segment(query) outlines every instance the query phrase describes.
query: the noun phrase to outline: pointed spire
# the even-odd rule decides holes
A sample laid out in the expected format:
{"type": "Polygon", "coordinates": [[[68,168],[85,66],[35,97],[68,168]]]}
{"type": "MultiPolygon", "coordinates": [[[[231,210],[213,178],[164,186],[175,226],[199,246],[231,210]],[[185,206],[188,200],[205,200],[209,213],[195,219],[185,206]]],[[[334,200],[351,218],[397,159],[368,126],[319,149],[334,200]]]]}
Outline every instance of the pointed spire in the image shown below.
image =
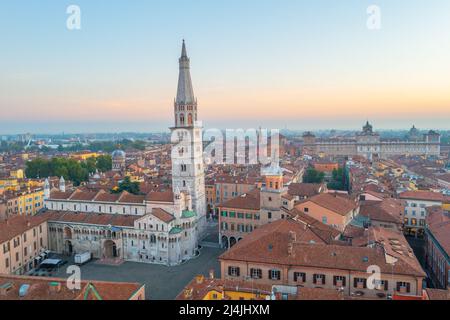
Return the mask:
{"type": "Polygon", "coordinates": [[[48,178],[46,178],[44,184],[44,198],[45,200],[50,198],[50,184],[48,178]]]}
{"type": "Polygon", "coordinates": [[[183,58],[187,58],[187,52],[184,38],[182,41],[182,50],[181,57],[183,58]]]}
{"type": "Polygon", "coordinates": [[[65,185],[65,181],[63,176],[61,176],[59,183],[59,188],[61,192],[65,192],[66,190],[65,185]]]}
{"type": "Polygon", "coordinates": [[[187,55],[186,45],[183,39],[182,47],[182,51],[181,56],[179,60],[179,72],[178,87],[177,92],[176,103],[182,105],[194,105],[196,102],[194,95],[192,83],[190,73],[190,61],[187,55]]]}

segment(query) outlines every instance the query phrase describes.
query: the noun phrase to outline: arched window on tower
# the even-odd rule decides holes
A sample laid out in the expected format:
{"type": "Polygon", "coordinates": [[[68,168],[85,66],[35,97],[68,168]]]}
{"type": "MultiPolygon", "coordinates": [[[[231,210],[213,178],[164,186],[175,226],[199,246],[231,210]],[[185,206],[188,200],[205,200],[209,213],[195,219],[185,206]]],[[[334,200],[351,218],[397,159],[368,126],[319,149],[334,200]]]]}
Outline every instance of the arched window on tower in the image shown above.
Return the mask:
{"type": "Polygon", "coordinates": [[[183,126],[184,126],[185,122],[184,114],[182,112],[180,115],[180,125],[183,126]]]}
{"type": "Polygon", "coordinates": [[[193,120],[192,113],[189,113],[188,116],[188,125],[192,126],[191,125],[193,124],[193,120]]]}

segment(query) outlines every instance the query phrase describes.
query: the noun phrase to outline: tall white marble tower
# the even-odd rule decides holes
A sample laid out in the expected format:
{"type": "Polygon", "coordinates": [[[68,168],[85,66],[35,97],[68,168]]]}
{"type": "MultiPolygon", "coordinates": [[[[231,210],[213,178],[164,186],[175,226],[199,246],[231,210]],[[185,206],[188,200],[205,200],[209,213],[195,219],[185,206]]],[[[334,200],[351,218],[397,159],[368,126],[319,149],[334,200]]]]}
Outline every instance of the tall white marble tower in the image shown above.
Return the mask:
{"type": "Polygon", "coordinates": [[[202,130],[202,125],[197,120],[197,101],[194,95],[190,72],[190,61],[187,55],[186,46],[183,39],[181,58],[179,60],[179,74],[177,94],[174,104],[175,125],[171,128],[173,145],[172,154],[172,187],[174,192],[181,191],[187,192],[191,195],[192,201],[192,209],[196,212],[198,219],[199,232],[201,235],[206,224],[206,212],[205,183],[203,157],[202,130]]]}

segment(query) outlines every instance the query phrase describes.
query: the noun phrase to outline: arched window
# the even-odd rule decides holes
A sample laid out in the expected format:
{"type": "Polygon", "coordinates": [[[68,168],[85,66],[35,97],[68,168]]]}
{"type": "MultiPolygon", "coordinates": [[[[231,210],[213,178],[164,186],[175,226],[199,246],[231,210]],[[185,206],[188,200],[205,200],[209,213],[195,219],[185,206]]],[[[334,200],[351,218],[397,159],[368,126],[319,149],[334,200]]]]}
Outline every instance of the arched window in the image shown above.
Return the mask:
{"type": "Polygon", "coordinates": [[[182,112],[180,115],[180,125],[184,126],[185,122],[184,114],[182,112]]]}
{"type": "Polygon", "coordinates": [[[192,113],[189,113],[188,116],[188,125],[192,125],[193,124],[193,120],[192,113]]]}

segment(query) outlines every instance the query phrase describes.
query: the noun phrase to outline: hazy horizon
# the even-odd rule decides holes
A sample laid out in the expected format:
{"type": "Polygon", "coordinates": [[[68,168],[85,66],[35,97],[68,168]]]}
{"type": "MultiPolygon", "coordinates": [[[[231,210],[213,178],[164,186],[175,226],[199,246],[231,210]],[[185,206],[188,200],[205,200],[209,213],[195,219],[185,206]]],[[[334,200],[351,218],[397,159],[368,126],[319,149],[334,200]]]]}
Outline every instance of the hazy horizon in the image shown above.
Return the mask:
{"type": "Polygon", "coordinates": [[[450,129],[450,18],[450,2],[442,0],[396,2],[385,0],[312,1],[234,0],[223,2],[205,0],[191,1],[96,1],[78,0],[74,2],[44,0],[37,2],[19,0],[0,4],[0,35],[4,49],[0,63],[0,134],[39,133],[70,133],[137,132],[166,131],[173,123],[173,101],[176,92],[181,39],[185,38],[190,59],[194,91],[198,100],[199,118],[206,127],[227,128],[255,128],[260,127],[299,130],[343,129],[359,130],[368,119],[376,130],[394,129],[405,130],[414,125],[420,129],[450,129]],[[66,9],[71,3],[81,7],[81,30],[67,30],[66,25],[66,9]],[[381,30],[374,31],[367,28],[367,6],[377,4],[381,10],[381,30]]]}
{"type": "MultiPolygon", "coordinates": [[[[152,126],[147,125],[143,123],[131,126],[127,123],[121,124],[117,124],[106,123],[96,126],[94,130],[90,125],[90,129],[80,130],[80,124],[66,124],[62,131],[57,124],[52,130],[52,125],[46,125],[38,126],[33,130],[29,130],[30,127],[23,127],[24,130],[9,131],[5,131],[3,126],[0,132],[1,136],[26,134],[39,135],[57,135],[61,134],[74,135],[105,134],[123,134],[127,133],[136,134],[170,133],[170,122],[165,126],[160,124],[152,126]]],[[[240,125],[233,123],[228,126],[218,125],[214,126],[204,123],[204,129],[216,128],[220,130],[229,129],[256,129],[260,128],[296,131],[311,131],[315,132],[335,130],[342,131],[360,131],[365,121],[359,125],[348,127],[342,126],[306,127],[308,126],[301,127],[285,126],[255,125],[240,125]]],[[[374,127],[374,131],[386,132],[389,131],[407,131],[411,129],[412,125],[408,126],[395,127],[389,126],[374,127]]],[[[439,131],[450,131],[450,128],[439,127],[435,126],[425,127],[418,127],[414,124],[420,131],[436,130],[439,131]]]]}

